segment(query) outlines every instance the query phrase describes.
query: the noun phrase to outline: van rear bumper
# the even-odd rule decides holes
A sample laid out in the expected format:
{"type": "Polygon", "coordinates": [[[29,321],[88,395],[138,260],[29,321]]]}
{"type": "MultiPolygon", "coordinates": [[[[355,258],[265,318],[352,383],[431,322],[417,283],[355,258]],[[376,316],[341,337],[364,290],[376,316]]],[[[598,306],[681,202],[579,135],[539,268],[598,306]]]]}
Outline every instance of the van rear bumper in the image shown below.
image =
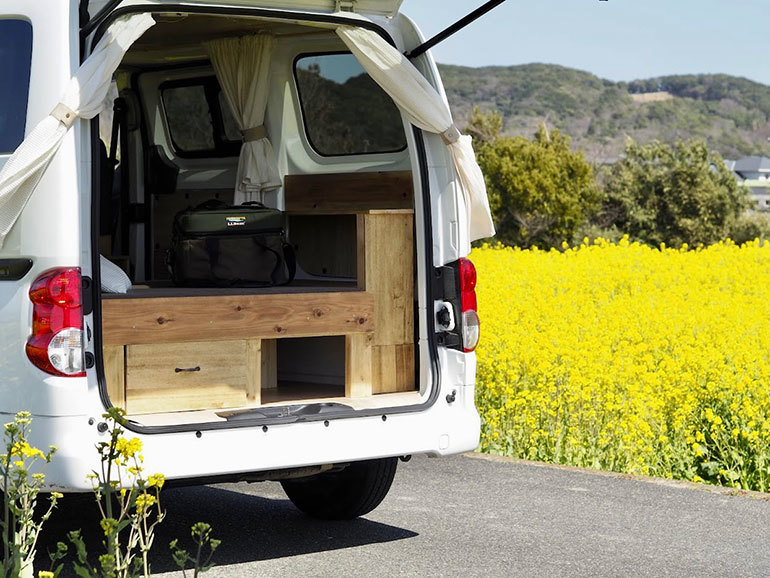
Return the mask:
{"type": "MultiPolygon", "coordinates": [[[[330,464],[384,457],[420,454],[439,456],[474,450],[479,442],[480,420],[474,404],[474,386],[459,386],[455,401],[450,403],[443,399],[422,411],[389,415],[330,420],[327,427],[323,421],[303,422],[269,426],[265,432],[263,426],[170,433],[138,434],[128,431],[124,435],[142,439],[146,474],[162,473],[170,480],[200,479],[232,476],[236,479],[240,474],[324,464],[330,464]]],[[[107,435],[97,432],[98,420],[89,425],[89,416],[70,416],[66,417],[34,416],[31,442],[41,449],[55,444],[59,449],[45,471],[47,489],[62,491],[86,491],[92,488],[86,474],[101,470],[95,444],[107,440],[107,435]]]]}

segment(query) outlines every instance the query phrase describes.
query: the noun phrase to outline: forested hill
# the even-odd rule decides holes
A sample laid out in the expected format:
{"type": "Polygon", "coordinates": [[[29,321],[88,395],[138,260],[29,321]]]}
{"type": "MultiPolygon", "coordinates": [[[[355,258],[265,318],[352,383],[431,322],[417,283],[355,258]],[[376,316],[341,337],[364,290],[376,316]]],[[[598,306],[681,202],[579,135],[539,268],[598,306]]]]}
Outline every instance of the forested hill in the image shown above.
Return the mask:
{"type": "Polygon", "coordinates": [[[770,86],[727,75],[683,75],[620,83],[604,80],[586,72],[549,64],[530,64],[521,66],[472,68],[439,64],[450,103],[460,126],[468,123],[473,106],[479,106],[482,112],[497,110],[504,116],[504,135],[523,134],[530,137],[544,120],[552,127],[558,128],[571,135],[573,148],[583,149],[590,160],[613,160],[621,153],[627,135],[643,143],[653,140],[671,141],[679,137],[698,137],[706,139],[710,147],[729,159],[752,154],[770,155],[770,86]]]}

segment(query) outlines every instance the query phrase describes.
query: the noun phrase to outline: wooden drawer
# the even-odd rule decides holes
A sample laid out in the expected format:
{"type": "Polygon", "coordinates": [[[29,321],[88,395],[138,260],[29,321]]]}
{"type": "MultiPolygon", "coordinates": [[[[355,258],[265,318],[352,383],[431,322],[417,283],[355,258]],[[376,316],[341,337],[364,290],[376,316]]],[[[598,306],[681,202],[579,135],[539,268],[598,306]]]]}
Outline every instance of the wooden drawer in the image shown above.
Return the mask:
{"type": "Polygon", "coordinates": [[[249,369],[249,355],[251,348],[246,340],[220,341],[134,345],[127,345],[125,365],[126,409],[129,414],[245,406],[258,380],[249,369]]]}

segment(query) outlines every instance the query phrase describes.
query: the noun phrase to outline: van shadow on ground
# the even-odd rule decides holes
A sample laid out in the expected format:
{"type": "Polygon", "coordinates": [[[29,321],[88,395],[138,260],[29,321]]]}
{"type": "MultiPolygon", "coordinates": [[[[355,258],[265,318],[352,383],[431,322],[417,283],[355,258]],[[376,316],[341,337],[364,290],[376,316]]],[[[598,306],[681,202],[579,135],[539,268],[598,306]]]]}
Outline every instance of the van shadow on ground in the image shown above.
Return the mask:
{"type": "MultiPolygon", "coordinates": [[[[214,558],[216,566],[223,566],[347,548],[412,538],[419,535],[413,531],[363,519],[344,522],[325,522],[312,519],[302,514],[286,499],[270,499],[215,487],[165,489],[161,496],[168,517],[158,527],[151,557],[152,573],[170,572],[177,569],[171,558],[168,543],[177,537],[191,551],[190,528],[195,522],[202,521],[210,523],[214,530],[213,535],[223,541],[214,558]]],[[[39,542],[36,569],[49,569],[47,550],[54,550],[57,541],[65,541],[67,531],[80,528],[92,553],[100,553],[102,537],[99,525],[99,516],[92,495],[68,495],[60,502],[60,506],[45,526],[39,542]]],[[[71,547],[61,578],[73,575],[70,559],[74,559],[74,548],[71,547]]]]}

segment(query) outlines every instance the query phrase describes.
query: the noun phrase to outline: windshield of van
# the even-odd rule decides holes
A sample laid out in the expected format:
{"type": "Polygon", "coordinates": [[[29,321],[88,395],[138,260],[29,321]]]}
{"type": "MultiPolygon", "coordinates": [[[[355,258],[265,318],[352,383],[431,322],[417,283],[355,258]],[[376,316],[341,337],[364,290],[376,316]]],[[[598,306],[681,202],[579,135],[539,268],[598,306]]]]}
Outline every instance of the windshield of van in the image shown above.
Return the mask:
{"type": "Polygon", "coordinates": [[[12,153],[22,141],[24,136],[30,75],[30,70],[32,47],[32,25],[24,20],[0,19],[0,154],[12,153]]]}

